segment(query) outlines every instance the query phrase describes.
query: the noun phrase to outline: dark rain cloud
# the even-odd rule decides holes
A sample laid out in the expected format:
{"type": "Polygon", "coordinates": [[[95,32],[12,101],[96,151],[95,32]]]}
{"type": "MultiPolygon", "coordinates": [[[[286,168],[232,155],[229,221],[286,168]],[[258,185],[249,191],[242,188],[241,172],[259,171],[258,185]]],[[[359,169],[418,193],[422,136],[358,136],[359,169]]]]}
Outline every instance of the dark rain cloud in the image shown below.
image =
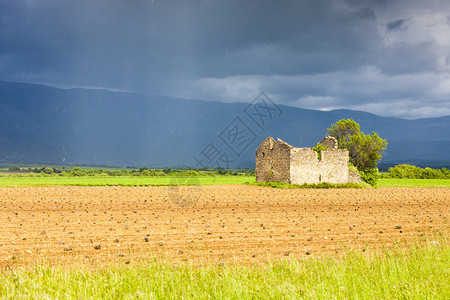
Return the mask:
{"type": "MultiPolygon", "coordinates": [[[[380,1],[333,1],[329,0],[309,1],[212,1],[113,0],[75,1],[50,0],[30,1],[0,0],[0,79],[6,80],[39,82],[62,86],[87,86],[224,101],[245,101],[253,98],[260,90],[264,90],[282,103],[321,109],[346,107],[351,108],[363,108],[377,101],[398,101],[406,99],[420,103],[419,95],[414,95],[408,86],[422,73],[423,80],[435,80],[422,97],[433,97],[443,102],[446,96],[450,54],[443,43],[420,29],[424,27],[437,28],[435,33],[438,38],[449,28],[448,19],[449,4],[445,1],[380,1]],[[389,81],[402,83],[398,89],[389,88],[389,81]],[[373,88],[374,76],[380,85],[379,90],[373,88]],[[354,82],[342,78],[358,80],[358,89],[353,88],[354,82]]],[[[414,114],[393,111],[388,114],[409,117],[430,115],[429,111],[421,115],[418,109],[414,114]]],[[[450,109],[446,105],[442,112],[450,113],[450,109]]]]}
{"type": "Polygon", "coordinates": [[[394,21],[393,21],[386,24],[386,29],[389,31],[395,31],[401,29],[403,24],[405,23],[405,20],[401,19],[399,19],[394,21]]]}

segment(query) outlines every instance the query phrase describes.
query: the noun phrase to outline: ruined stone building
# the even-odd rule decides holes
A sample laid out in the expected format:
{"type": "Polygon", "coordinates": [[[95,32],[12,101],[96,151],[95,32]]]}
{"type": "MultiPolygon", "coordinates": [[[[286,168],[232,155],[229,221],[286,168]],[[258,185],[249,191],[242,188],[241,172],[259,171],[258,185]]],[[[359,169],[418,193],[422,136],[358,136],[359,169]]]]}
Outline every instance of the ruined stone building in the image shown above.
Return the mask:
{"type": "Polygon", "coordinates": [[[348,164],[349,158],[349,154],[348,150],[338,148],[337,140],[334,137],[328,136],[318,143],[327,148],[319,153],[311,148],[297,148],[290,145],[280,139],[275,140],[271,137],[266,138],[256,150],[256,167],[255,172],[256,178],[256,182],[268,182],[270,181],[283,182],[294,184],[315,184],[325,182],[337,184],[341,184],[351,182],[360,182],[360,177],[350,173],[348,164]]]}

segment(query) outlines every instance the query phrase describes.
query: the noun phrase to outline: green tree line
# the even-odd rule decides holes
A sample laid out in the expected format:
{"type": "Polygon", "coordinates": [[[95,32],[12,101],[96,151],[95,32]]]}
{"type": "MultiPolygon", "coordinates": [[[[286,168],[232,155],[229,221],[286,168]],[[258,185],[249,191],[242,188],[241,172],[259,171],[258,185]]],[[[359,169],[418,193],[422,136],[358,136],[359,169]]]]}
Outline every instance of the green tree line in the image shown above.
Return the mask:
{"type": "Polygon", "coordinates": [[[80,176],[186,176],[193,177],[191,176],[222,175],[236,176],[245,175],[254,175],[254,169],[196,169],[173,169],[167,168],[162,170],[154,169],[150,169],[146,167],[128,170],[126,169],[111,170],[93,169],[84,169],[79,167],[75,167],[70,170],[62,170],[50,167],[28,168],[22,168],[15,166],[9,168],[8,171],[18,173],[14,176],[71,176],[75,177],[80,176]]]}
{"type": "Polygon", "coordinates": [[[416,179],[450,179],[450,170],[445,168],[439,169],[433,169],[428,167],[422,168],[413,165],[405,164],[401,164],[395,166],[388,169],[388,173],[383,174],[383,178],[396,178],[401,179],[405,178],[416,179]]]}

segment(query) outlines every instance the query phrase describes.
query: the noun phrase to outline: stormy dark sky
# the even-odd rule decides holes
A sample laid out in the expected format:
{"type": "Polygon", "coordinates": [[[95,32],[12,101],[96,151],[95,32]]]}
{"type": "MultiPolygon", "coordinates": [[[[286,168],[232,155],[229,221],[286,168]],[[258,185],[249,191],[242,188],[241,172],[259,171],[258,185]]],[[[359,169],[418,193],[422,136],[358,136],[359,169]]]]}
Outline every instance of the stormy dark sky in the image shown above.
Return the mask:
{"type": "Polygon", "coordinates": [[[0,0],[0,80],[42,83],[60,87],[89,87],[228,102],[248,102],[263,90],[278,103],[299,107],[327,110],[341,108],[364,110],[381,115],[414,118],[450,115],[450,0],[369,0],[237,1],[135,0],[0,0]]]}

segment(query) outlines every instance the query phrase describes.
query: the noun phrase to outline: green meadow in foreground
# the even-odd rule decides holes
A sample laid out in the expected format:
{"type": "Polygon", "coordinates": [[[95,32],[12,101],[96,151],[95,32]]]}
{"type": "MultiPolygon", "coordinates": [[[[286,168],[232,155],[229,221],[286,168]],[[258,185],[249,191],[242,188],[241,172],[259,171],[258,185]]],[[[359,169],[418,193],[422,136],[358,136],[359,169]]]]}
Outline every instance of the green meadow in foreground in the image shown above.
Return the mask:
{"type": "Polygon", "coordinates": [[[11,299],[25,298],[42,299],[130,299],[134,298],[157,299],[251,299],[259,298],[266,299],[405,299],[417,298],[422,299],[450,299],[450,250],[447,244],[440,245],[436,243],[426,247],[413,247],[406,251],[383,252],[374,255],[355,253],[351,253],[341,258],[313,258],[302,260],[288,260],[251,266],[212,265],[200,267],[186,266],[174,266],[169,263],[152,260],[148,263],[94,270],[73,269],[68,271],[61,268],[39,266],[30,270],[24,269],[0,273],[0,298],[11,299]]]}

